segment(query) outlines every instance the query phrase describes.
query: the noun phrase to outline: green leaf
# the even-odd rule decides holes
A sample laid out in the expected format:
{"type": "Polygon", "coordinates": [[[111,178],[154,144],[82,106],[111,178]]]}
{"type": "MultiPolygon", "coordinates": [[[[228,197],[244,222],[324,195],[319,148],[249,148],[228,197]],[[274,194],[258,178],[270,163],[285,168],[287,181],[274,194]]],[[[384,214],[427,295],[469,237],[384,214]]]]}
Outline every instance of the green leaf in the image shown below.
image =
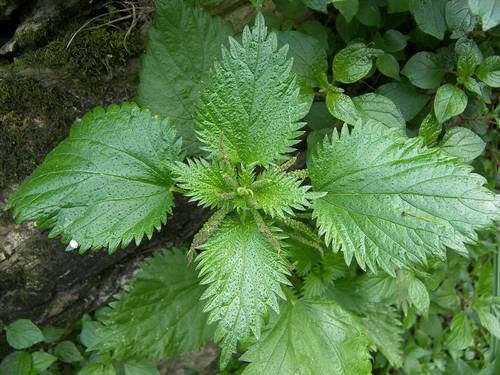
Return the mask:
{"type": "Polygon", "coordinates": [[[325,299],[302,299],[296,302],[290,302],[284,305],[282,313],[273,319],[268,328],[261,339],[250,347],[240,360],[251,362],[244,370],[243,375],[260,374],[323,374],[340,375],[355,374],[359,375],[371,373],[371,365],[368,350],[368,341],[359,322],[356,318],[333,302],[325,299]]]}
{"type": "Polygon", "coordinates": [[[450,327],[450,332],[449,332],[445,342],[446,347],[450,350],[456,351],[463,350],[467,348],[473,344],[473,336],[472,325],[470,320],[466,314],[462,311],[453,317],[450,327]]]}
{"type": "Polygon", "coordinates": [[[46,326],[42,329],[42,333],[44,337],[44,342],[48,343],[52,343],[57,341],[63,337],[66,332],[66,330],[62,328],[49,325],[50,326],[46,326]]]}
{"type": "Polygon", "coordinates": [[[41,330],[30,320],[26,319],[19,319],[12,323],[6,327],[6,335],[7,341],[10,346],[15,349],[25,349],[45,340],[41,330]]]}
{"type": "Polygon", "coordinates": [[[494,27],[500,23],[500,3],[496,0],[469,0],[469,6],[473,14],[477,15],[481,18],[482,26],[483,30],[486,31],[494,27]]]}
{"type": "Polygon", "coordinates": [[[402,114],[393,102],[389,99],[382,95],[374,93],[369,93],[353,98],[352,100],[359,114],[365,123],[372,122],[379,124],[387,128],[397,129],[397,132],[402,135],[406,135],[406,125],[402,114]]]}
{"type": "Polygon", "coordinates": [[[468,0],[451,0],[446,3],[445,12],[445,16],[448,27],[452,32],[451,38],[456,39],[461,37],[474,30],[476,19],[471,12],[468,4],[468,0]]]}
{"type": "Polygon", "coordinates": [[[38,372],[42,372],[49,368],[57,359],[57,357],[49,353],[42,351],[37,351],[32,353],[32,368],[38,372]]]}
{"type": "Polygon", "coordinates": [[[329,112],[335,117],[346,123],[353,125],[357,122],[358,118],[358,113],[351,98],[345,94],[340,92],[328,91],[326,99],[326,106],[329,112]]]}
{"type": "Polygon", "coordinates": [[[464,86],[467,90],[476,94],[480,96],[482,96],[482,85],[484,85],[485,84],[481,84],[474,79],[469,77],[464,80],[464,86]]]}
{"type": "Polygon", "coordinates": [[[420,88],[427,89],[433,89],[439,87],[441,81],[443,80],[445,72],[443,68],[439,63],[436,55],[429,52],[418,52],[410,58],[401,71],[410,81],[414,85],[420,88]]]}
{"type": "Polygon", "coordinates": [[[457,82],[462,83],[473,75],[478,64],[476,57],[472,53],[463,54],[458,56],[457,65],[457,82]]]}
{"type": "Polygon", "coordinates": [[[146,361],[139,362],[135,361],[127,361],[124,365],[124,369],[125,375],[160,375],[160,373],[154,364],[150,362],[146,361]]]}
{"type": "MultiPolygon", "coordinates": [[[[253,335],[258,338],[263,324],[263,319],[271,307],[275,312],[279,310],[277,297],[285,298],[281,289],[281,284],[290,284],[285,276],[289,273],[285,258],[277,252],[270,240],[259,228],[258,224],[249,219],[244,223],[237,216],[227,216],[223,221],[213,236],[204,244],[200,248],[204,250],[198,258],[202,284],[208,284],[208,288],[201,298],[208,300],[204,310],[210,312],[209,322],[219,321],[217,329],[214,337],[216,342],[221,342],[222,349],[221,362],[221,367],[225,367],[236,347],[238,341],[246,341],[253,335]]],[[[276,236],[276,230],[272,229],[276,236]]]]}
{"type": "Polygon", "coordinates": [[[160,229],[173,205],[173,196],[170,190],[174,183],[164,161],[179,160],[181,146],[168,122],[129,102],[120,107],[113,105],[106,110],[99,108],[87,114],[71,128],[70,135],[51,152],[44,161],[10,198],[7,207],[11,209],[16,220],[20,222],[35,220],[41,229],[54,227],[49,236],[54,237],[62,233],[62,241],[75,240],[80,247],[80,253],[90,249],[96,250],[107,246],[111,252],[120,246],[124,247],[134,239],[136,243],[140,243],[145,233],[150,239],[154,229],[160,229]]]}
{"type": "Polygon", "coordinates": [[[111,351],[116,358],[121,359],[134,357],[157,358],[171,357],[192,351],[204,345],[212,337],[213,329],[207,323],[207,315],[203,313],[200,298],[204,290],[199,284],[197,273],[193,265],[188,263],[186,256],[179,250],[159,252],[141,263],[141,270],[132,280],[125,291],[118,295],[116,301],[112,303],[112,309],[103,319],[104,327],[101,332],[101,340],[96,346],[102,353],[111,351]]]}
{"type": "Polygon", "coordinates": [[[494,306],[494,310],[490,310],[490,307],[486,304],[479,304],[479,306],[472,306],[478,315],[482,326],[488,330],[492,335],[499,339],[500,339],[500,309],[498,306],[494,306]]]}
{"type": "Polygon", "coordinates": [[[376,62],[376,66],[379,71],[383,74],[388,77],[393,78],[399,81],[400,79],[399,73],[400,67],[399,69],[399,64],[395,57],[387,53],[377,57],[376,62]]]}
{"type": "Polygon", "coordinates": [[[425,145],[430,146],[434,144],[437,140],[442,131],[442,126],[435,117],[434,113],[431,112],[425,117],[420,125],[419,131],[418,135],[422,137],[425,145]]]}
{"type": "Polygon", "coordinates": [[[500,56],[490,56],[485,59],[478,67],[476,73],[477,77],[483,82],[487,84],[488,86],[497,88],[500,87],[500,56]]]}
{"type": "Polygon", "coordinates": [[[429,99],[427,95],[422,94],[417,91],[410,85],[398,82],[393,82],[380,86],[377,90],[378,93],[388,98],[396,105],[403,115],[404,119],[409,122],[412,119],[422,110],[429,99]]]}
{"type": "Polygon", "coordinates": [[[465,162],[471,161],[481,155],[485,148],[485,142],[477,135],[469,129],[461,127],[456,127],[447,131],[444,136],[439,145],[442,150],[450,155],[458,158],[465,162]]]}
{"type": "Polygon", "coordinates": [[[356,18],[360,21],[361,24],[368,26],[379,27],[381,19],[381,14],[379,9],[377,3],[370,0],[359,0],[359,8],[356,14],[356,18]]]}
{"type": "Polygon", "coordinates": [[[303,4],[312,9],[315,10],[325,13],[327,12],[327,4],[332,3],[337,0],[301,0],[303,4]]]}
{"type": "Polygon", "coordinates": [[[444,258],[446,246],[459,251],[465,251],[464,244],[477,240],[476,230],[490,224],[498,215],[498,203],[494,194],[482,186],[486,182],[483,177],[470,173],[471,168],[437,149],[425,149],[420,137],[408,139],[379,126],[363,126],[355,126],[351,134],[345,126],[340,136],[335,131],[331,141],[325,140],[308,166],[313,189],[318,192],[327,192],[327,196],[314,200],[313,214],[320,232],[328,243],[332,243],[336,250],[341,244],[346,263],[350,264],[354,255],[361,268],[375,270],[381,268],[393,275],[396,268],[408,268],[415,264],[424,264],[428,256],[444,258]]]}
{"type": "Polygon", "coordinates": [[[359,8],[359,0],[347,0],[345,1],[339,1],[334,3],[334,7],[338,9],[341,14],[346,20],[347,22],[351,22],[354,17],[358,12],[359,8]]]}
{"type": "Polygon", "coordinates": [[[417,24],[424,33],[431,35],[438,39],[442,40],[447,29],[445,18],[445,5],[448,0],[410,0],[410,9],[415,18],[417,24]]]}
{"type": "Polygon", "coordinates": [[[92,363],[94,364],[89,364],[83,367],[78,373],[78,375],[116,375],[117,373],[112,363],[92,363]]]}
{"type": "Polygon", "coordinates": [[[339,51],[335,56],[333,62],[333,74],[335,80],[344,83],[352,83],[358,81],[368,75],[373,65],[373,58],[383,53],[379,50],[368,48],[364,43],[354,43],[339,51]]]}
{"type": "Polygon", "coordinates": [[[77,362],[83,360],[83,356],[81,354],[79,350],[73,342],[69,341],[63,341],[58,343],[54,349],[54,354],[62,361],[68,363],[72,363],[77,362]]]}
{"type": "Polygon", "coordinates": [[[426,287],[423,282],[416,277],[409,277],[408,288],[408,299],[411,304],[415,307],[418,313],[423,315],[427,315],[429,308],[430,303],[430,299],[429,294],[426,287]]]}
{"type": "Polygon", "coordinates": [[[391,14],[396,13],[405,12],[409,11],[409,0],[387,0],[388,6],[388,13],[391,14]]]}
{"type": "Polygon", "coordinates": [[[24,375],[31,374],[32,368],[32,359],[30,353],[24,352],[20,352],[16,351],[11,353],[4,358],[0,364],[0,374],[4,375],[24,375]]]}
{"type": "Polygon", "coordinates": [[[199,153],[200,144],[196,140],[193,121],[195,105],[199,96],[200,83],[208,78],[210,69],[216,59],[220,57],[220,46],[227,41],[232,32],[231,28],[223,24],[222,20],[192,7],[181,0],[156,0],[155,23],[149,28],[147,47],[141,61],[137,99],[139,104],[149,107],[153,111],[169,117],[183,141],[183,145],[189,154],[199,153]]]}
{"type": "Polygon", "coordinates": [[[362,319],[367,335],[380,352],[385,356],[392,366],[401,367],[403,363],[403,355],[402,350],[404,330],[395,308],[381,304],[377,304],[367,309],[362,319]]]}
{"type": "Polygon", "coordinates": [[[292,62],[287,59],[287,47],[277,50],[277,36],[273,33],[268,35],[263,16],[258,14],[252,31],[247,27],[243,30],[242,44],[230,38],[230,49],[223,48],[222,61],[216,64],[208,81],[203,87],[197,112],[197,121],[200,127],[199,136],[206,146],[206,150],[214,154],[218,154],[221,136],[223,134],[226,152],[231,162],[236,163],[242,162],[248,165],[257,164],[266,165],[285,159],[283,155],[292,151],[292,146],[297,143],[296,138],[302,133],[298,130],[304,125],[298,121],[304,114],[307,104],[299,100],[299,89],[291,72],[292,62]]]}
{"type": "Polygon", "coordinates": [[[434,100],[434,112],[439,123],[443,123],[449,119],[462,113],[466,108],[468,99],[466,94],[460,89],[450,84],[445,84],[438,89],[434,100]]]}
{"type": "Polygon", "coordinates": [[[385,51],[390,52],[396,52],[404,50],[407,44],[409,37],[396,30],[391,29],[386,31],[383,36],[383,42],[382,47],[385,51]]]}
{"type": "Polygon", "coordinates": [[[100,329],[102,329],[102,324],[96,321],[84,321],[82,325],[82,329],[80,335],[80,341],[84,346],[88,348],[92,347],[99,342],[100,338],[100,329]]]}
{"type": "Polygon", "coordinates": [[[288,54],[293,60],[293,64],[292,71],[297,74],[299,80],[299,84],[304,85],[311,88],[319,86],[318,75],[327,71],[328,66],[326,53],[317,39],[298,31],[278,31],[276,34],[278,39],[278,43],[280,47],[287,45],[289,46],[288,54]]]}

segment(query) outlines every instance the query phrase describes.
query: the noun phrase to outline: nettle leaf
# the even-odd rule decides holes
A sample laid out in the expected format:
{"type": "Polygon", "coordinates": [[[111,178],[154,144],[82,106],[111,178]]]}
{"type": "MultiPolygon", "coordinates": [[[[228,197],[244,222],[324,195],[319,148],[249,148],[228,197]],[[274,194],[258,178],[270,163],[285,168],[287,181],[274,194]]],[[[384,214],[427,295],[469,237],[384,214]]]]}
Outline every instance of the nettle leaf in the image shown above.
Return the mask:
{"type": "Polygon", "coordinates": [[[371,71],[373,64],[373,58],[383,54],[383,51],[376,49],[369,48],[363,43],[354,43],[339,51],[335,56],[333,62],[333,75],[335,80],[344,83],[353,83],[365,77],[371,71]]]}
{"type": "Polygon", "coordinates": [[[441,123],[443,123],[449,119],[462,113],[466,108],[468,99],[466,94],[460,89],[450,84],[445,84],[438,89],[434,101],[434,112],[437,120],[441,123]]]}
{"type": "MultiPolygon", "coordinates": [[[[280,285],[290,285],[286,277],[289,272],[285,258],[277,251],[269,239],[261,231],[257,223],[249,219],[244,222],[237,216],[230,215],[223,220],[218,229],[207,242],[199,248],[205,250],[198,256],[200,275],[203,284],[209,285],[201,298],[208,300],[204,310],[209,312],[209,322],[219,322],[214,337],[216,342],[221,342],[222,349],[221,362],[221,368],[226,366],[232,353],[236,351],[237,341],[246,341],[253,335],[258,338],[263,324],[263,319],[270,309],[279,312],[278,297],[285,298],[280,285]]],[[[277,228],[272,230],[277,238],[277,228]]]]}
{"type": "Polygon", "coordinates": [[[255,374],[330,374],[334,375],[361,374],[371,374],[370,356],[368,350],[368,341],[363,330],[361,323],[351,314],[332,301],[324,299],[302,299],[295,302],[290,302],[284,305],[282,312],[272,320],[262,338],[250,347],[239,360],[250,362],[242,374],[246,375],[255,374]]]}
{"type": "Polygon", "coordinates": [[[398,108],[401,112],[405,120],[408,121],[412,120],[424,107],[429,100],[429,96],[420,93],[413,87],[411,85],[400,82],[392,82],[380,86],[377,90],[378,93],[390,99],[398,108]]]}
{"type": "Polygon", "coordinates": [[[124,292],[118,294],[109,311],[103,318],[104,327],[100,330],[100,339],[91,349],[97,349],[102,352],[111,352],[116,359],[123,359],[133,357],[160,358],[177,356],[183,353],[192,351],[206,344],[212,338],[213,328],[207,322],[208,315],[204,313],[200,299],[205,288],[201,286],[194,266],[188,262],[184,253],[177,249],[171,251],[164,251],[144,260],[141,265],[141,270],[126,287],[124,292]]]}
{"type": "Polygon", "coordinates": [[[487,84],[488,86],[497,88],[500,87],[500,56],[490,56],[485,59],[478,67],[476,73],[477,77],[483,82],[487,84]]]}
{"type": "Polygon", "coordinates": [[[152,115],[148,110],[142,110],[135,104],[127,103],[120,107],[112,104],[108,109],[97,108],[72,126],[69,137],[57,146],[44,161],[10,198],[7,207],[11,209],[16,220],[20,222],[35,220],[41,229],[54,227],[49,236],[54,237],[61,234],[63,242],[77,241],[81,252],[108,247],[110,252],[127,245],[134,239],[138,245],[145,234],[150,238],[155,228],[159,230],[162,223],[166,223],[167,216],[173,205],[173,196],[170,190],[174,184],[165,162],[181,159],[181,145],[168,121],[152,115]]]}
{"type": "Polygon", "coordinates": [[[445,342],[446,347],[450,350],[458,351],[463,350],[472,345],[474,341],[472,326],[472,323],[466,314],[462,311],[453,317],[448,335],[445,342]]]}
{"type": "Polygon", "coordinates": [[[476,18],[471,12],[469,7],[468,0],[451,0],[446,4],[445,11],[445,15],[446,21],[450,30],[452,31],[451,38],[456,39],[461,37],[474,30],[476,22],[476,18]]]}
{"type": "Polygon", "coordinates": [[[485,143],[479,136],[469,129],[461,127],[456,127],[447,131],[440,143],[439,147],[445,152],[466,162],[471,161],[481,155],[485,148],[485,143]]]}
{"type": "Polygon", "coordinates": [[[414,16],[418,27],[425,33],[433,36],[438,39],[442,40],[447,29],[445,18],[445,6],[448,0],[410,0],[410,10],[414,16]]]}
{"type": "Polygon", "coordinates": [[[400,79],[399,73],[400,67],[399,69],[399,64],[395,57],[390,54],[385,53],[384,55],[378,56],[375,63],[378,70],[383,74],[388,77],[395,79],[399,81],[400,79]]]}
{"type": "Polygon", "coordinates": [[[308,166],[313,189],[319,192],[327,192],[326,196],[315,200],[313,206],[313,216],[322,235],[337,248],[340,244],[348,265],[354,255],[361,267],[376,271],[379,267],[392,274],[396,268],[408,268],[415,264],[425,264],[428,255],[445,257],[445,246],[465,252],[464,244],[477,240],[474,230],[487,226],[498,216],[498,205],[494,194],[482,186],[486,182],[483,177],[470,173],[471,168],[437,149],[425,149],[420,138],[407,139],[381,127],[364,125],[355,127],[351,134],[345,126],[340,134],[334,133],[331,141],[325,140],[308,166]]]}
{"type": "Polygon", "coordinates": [[[483,30],[486,31],[494,27],[500,23],[500,3],[496,0],[468,0],[469,6],[473,14],[477,15],[481,18],[482,26],[483,30]]]}
{"type": "Polygon", "coordinates": [[[433,89],[438,87],[443,79],[445,74],[444,67],[439,63],[437,55],[429,52],[418,52],[409,59],[402,70],[402,74],[408,78],[412,84],[420,88],[427,89],[433,89]]]}
{"type": "Polygon", "coordinates": [[[442,124],[439,123],[435,117],[434,113],[431,112],[423,119],[419,129],[419,135],[423,138],[425,146],[430,146],[434,144],[437,140],[442,131],[442,124]]]}
{"type": "Polygon", "coordinates": [[[326,106],[328,110],[334,117],[339,119],[344,122],[352,125],[356,124],[359,117],[358,112],[351,98],[347,95],[341,92],[329,91],[328,90],[326,100],[326,106]]]}
{"type": "Polygon", "coordinates": [[[182,0],[156,0],[155,21],[149,29],[147,47],[145,53],[142,57],[137,99],[138,103],[172,119],[173,124],[183,140],[183,144],[189,155],[200,153],[200,144],[196,140],[194,129],[194,108],[199,96],[199,87],[201,82],[207,79],[211,67],[216,59],[220,57],[221,45],[227,43],[228,37],[233,34],[232,29],[223,23],[221,19],[194,8],[182,0]]]}
{"type": "Polygon", "coordinates": [[[255,25],[251,30],[247,27],[243,30],[242,44],[231,38],[229,51],[223,47],[221,63],[216,63],[211,75],[203,89],[197,111],[197,121],[200,127],[199,138],[206,146],[206,150],[214,154],[218,153],[222,133],[227,154],[232,163],[242,162],[248,165],[255,164],[267,165],[284,159],[283,154],[293,151],[292,146],[297,143],[296,139],[301,133],[300,129],[304,124],[299,122],[309,104],[299,101],[299,88],[291,71],[292,61],[287,59],[287,47],[277,50],[277,36],[273,33],[268,35],[263,16],[259,14],[256,18],[255,25]]]}
{"type": "Polygon", "coordinates": [[[397,129],[398,133],[404,135],[406,134],[406,125],[402,114],[393,102],[384,96],[374,93],[368,93],[352,99],[355,106],[364,123],[369,122],[374,122],[388,128],[397,129]]]}

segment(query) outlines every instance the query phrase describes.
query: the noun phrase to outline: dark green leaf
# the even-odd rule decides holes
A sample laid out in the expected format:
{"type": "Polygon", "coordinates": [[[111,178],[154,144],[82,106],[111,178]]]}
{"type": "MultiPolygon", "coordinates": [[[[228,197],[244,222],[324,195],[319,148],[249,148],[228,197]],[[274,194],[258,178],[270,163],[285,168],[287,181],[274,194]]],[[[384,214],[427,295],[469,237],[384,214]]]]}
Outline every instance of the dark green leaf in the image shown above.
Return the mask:
{"type": "Polygon", "coordinates": [[[389,98],[393,102],[394,102],[403,115],[406,121],[410,121],[412,119],[421,111],[429,99],[427,95],[422,94],[417,91],[410,85],[404,83],[394,82],[380,86],[377,90],[378,93],[389,98]]]}
{"type": "Polygon", "coordinates": [[[356,14],[356,18],[364,25],[368,26],[379,27],[381,19],[381,15],[380,11],[376,2],[371,0],[359,0],[359,8],[356,14]]]}
{"type": "Polygon", "coordinates": [[[388,77],[393,78],[399,81],[400,80],[399,71],[399,64],[397,60],[390,54],[387,53],[377,57],[376,61],[376,65],[379,71],[383,74],[388,77]]]}
{"type": "Polygon", "coordinates": [[[401,71],[403,75],[407,76],[411,83],[419,88],[428,89],[433,89],[439,87],[440,84],[444,77],[445,71],[439,62],[437,57],[435,54],[428,52],[418,52],[410,58],[401,71]]]}
{"type": "Polygon", "coordinates": [[[446,21],[450,30],[452,31],[451,38],[457,39],[466,34],[473,31],[476,23],[476,19],[471,12],[469,7],[468,0],[451,0],[446,4],[445,13],[446,21]]]}
{"type": "Polygon", "coordinates": [[[57,357],[49,353],[41,351],[37,351],[32,353],[32,366],[36,371],[41,373],[50,367],[57,359],[57,357]]]}
{"type": "Polygon", "coordinates": [[[445,7],[447,0],[410,0],[410,9],[414,16],[417,24],[422,31],[439,39],[442,40],[447,29],[445,18],[445,7]]]}
{"type": "Polygon", "coordinates": [[[0,375],[30,375],[32,370],[32,359],[30,354],[26,352],[20,352],[16,351],[11,353],[4,358],[0,364],[0,375]]]}
{"type": "Polygon", "coordinates": [[[359,7],[359,0],[349,0],[347,1],[339,1],[334,3],[334,7],[337,8],[342,15],[346,20],[347,22],[351,22],[354,16],[358,13],[359,7]]]}
{"type": "Polygon", "coordinates": [[[32,346],[44,340],[44,337],[41,330],[30,320],[26,319],[19,319],[14,322],[6,327],[6,335],[7,341],[10,346],[15,349],[24,349],[32,346]]]}
{"type": "Polygon", "coordinates": [[[79,350],[73,342],[69,341],[61,341],[54,349],[54,354],[62,361],[68,363],[72,363],[77,362],[83,360],[83,358],[79,350]]]}
{"type": "Polygon", "coordinates": [[[146,361],[139,362],[137,361],[132,361],[128,360],[124,365],[124,369],[125,375],[160,375],[160,373],[154,364],[150,362],[146,361]]]}
{"type": "Polygon", "coordinates": [[[409,37],[396,30],[391,29],[385,32],[383,36],[383,44],[382,48],[388,52],[397,52],[402,50],[406,47],[409,37]]]}
{"type": "Polygon", "coordinates": [[[387,0],[388,6],[388,12],[389,14],[409,11],[409,0],[387,0]]]}

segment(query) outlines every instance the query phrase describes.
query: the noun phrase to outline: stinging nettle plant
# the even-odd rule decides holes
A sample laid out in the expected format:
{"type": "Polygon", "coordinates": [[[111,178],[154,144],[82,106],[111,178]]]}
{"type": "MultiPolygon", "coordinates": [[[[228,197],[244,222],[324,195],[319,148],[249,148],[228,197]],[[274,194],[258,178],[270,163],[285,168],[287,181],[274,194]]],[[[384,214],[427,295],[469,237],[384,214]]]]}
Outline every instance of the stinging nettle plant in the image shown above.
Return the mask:
{"type": "MultiPolygon", "coordinates": [[[[82,253],[107,248],[111,252],[150,236],[164,224],[174,205],[173,192],[180,192],[214,213],[194,237],[190,248],[161,252],[146,260],[126,291],[119,295],[103,319],[100,340],[92,350],[112,353],[115,359],[168,357],[191,351],[212,340],[222,346],[221,367],[226,367],[239,348],[246,352],[239,359],[249,363],[243,373],[365,374],[371,371],[370,349],[381,351],[392,365],[400,367],[402,358],[395,346],[401,338],[393,306],[371,297],[353,307],[345,295],[358,302],[377,277],[389,284],[391,279],[404,281],[409,297],[400,303],[405,310],[413,304],[420,314],[425,312],[425,285],[411,272],[437,259],[445,261],[447,247],[466,255],[466,244],[477,242],[477,230],[488,227],[500,215],[496,195],[484,186],[486,180],[461,159],[437,147],[429,148],[424,137],[407,138],[404,119],[398,110],[389,126],[373,119],[362,110],[370,103],[395,106],[385,97],[369,94],[352,99],[330,83],[325,74],[315,67],[312,80],[323,89],[329,111],[347,124],[321,140],[307,158],[307,168],[299,169],[294,147],[303,133],[304,119],[311,104],[311,96],[304,87],[304,76],[294,71],[286,40],[293,44],[293,34],[268,33],[262,14],[257,14],[253,28],[246,27],[238,41],[228,27],[197,10],[176,1],[158,3],[158,12],[170,5],[171,20],[157,18],[142,66],[166,65],[153,73],[141,76],[138,103],[148,103],[153,112],[132,103],[95,109],[73,125],[69,137],[59,145],[9,199],[8,207],[19,222],[35,220],[40,229],[52,228],[49,237],[59,236],[82,253]],[[168,47],[159,43],[165,30],[175,26],[176,10],[186,18],[198,20],[197,38],[206,40],[208,58],[189,63],[206,65],[217,59],[207,74],[193,74],[199,87],[164,87],[161,96],[177,97],[181,104],[161,108],[162,98],[151,98],[156,73],[177,77],[168,60],[159,59],[168,47]],[[331,288],[331,281],[351,272],[353,262],[374,275],[340,289],[331,288]],[[389,338],[376,334],[380,327],[393,334],[389,338]],[[152,113],[166,111],[166,117],[152,113]]],[[[374,60],[385,53],[356,42],[337,54],[333,66],[338,82],[352,83],[369,73],[374,60]],[[358,64],[346,65],[354,52],[358,64]]],[[[188,60],[179,51],[180,66],[188,60]]]]}

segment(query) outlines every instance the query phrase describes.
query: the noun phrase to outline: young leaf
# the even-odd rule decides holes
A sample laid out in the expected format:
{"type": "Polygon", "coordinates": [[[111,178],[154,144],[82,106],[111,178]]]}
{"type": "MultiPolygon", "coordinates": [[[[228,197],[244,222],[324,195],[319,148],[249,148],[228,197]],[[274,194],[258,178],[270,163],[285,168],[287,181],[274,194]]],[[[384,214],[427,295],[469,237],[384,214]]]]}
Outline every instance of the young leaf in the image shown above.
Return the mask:
{"type": "Polygon", "coordinates": [[[198,100],[200,83],[207,79],[211,67],[216,59],[220,57],[221,45],[227,41],[232,32],[231,28],[223,24],[221,19],[194,8],[182,0],[156,0],[155,20],[148,32],[148,39],[146,51],[142,58],[139,76],[138,95],[137,99],[139,104],[149,107],[152,111],[170,117],[178,133],[183,138],[183,145],[189,154],[199,153],[200,144],[196,140],[193,121],[195,104],[198,100]]]}
{"type": "Polygon", "coordinates": [[[418,52],[410,58],[402,70],[402,74],[408,78],[412,84],[420,88],[427,89],[433,89],[438,87],[443,79],[445,73],[443,67],[438,63],[438,59],[435,54],[428,52],[418,52]]]}
{"type": "Polygon", "coordinates": [[[292,62],[287,59],[287,47],[277,50],[277,39],[274,33],[268,35],[263,16],[258,14],[252,31],[247,26],[243,32],[242,44],[230,38],[230,49],[223,48],[222,61],[216,64],[208,81],[203,88],[197,112],[197,121],[200,127],[199,136],[206,146],[206,150],[214,154],[218,154],[222,133],[227,154],[231,162],[236,163],[242,162],[248,165],[256,164],[267,165],[284,159],[283,155],[292,151],[303,124],[298,121],[304,114],[306,103],[299,101],[299,90],[295,78],[291,73],[292,62]]]}
{"type": "Polygon", "coordinates": [[[431,112],[425,117],[420,126],[418,135],[422,137],[425,145],[430,146],[434,144],[437,140],[442,131],[442,126],[435,117],[434,113],[431,112]]]}
{"type": "Polygon", "coordinates": [[[456,127],[448,130],[441,141],[439,146],[443,151],[464,161],[467,162],[471,161],[479,156],[483,151],[485,147],[485,142],[477,135],[469,129],[461,127],[456,127]]]}
{"type": "Polygon", "coordinates": [[[180,160],[181,146],[168,122],[133,104],[127,103],[120,107],[113,105],[106,110],[98,108],[84,116],[81,121],[74,124],[68,137],[51,152],[44,161],[10,198],[7,207],[11,209],[16,220],[20,222],[35,220],[41,229],[54,227],[49,236],[54,237],[61,234],[63,241],[75,240],[82,253],[91,248],[95,250],[108,246],[111,252],[121,245],[126,246],[134,239],[138,244],[145,234],[151,238],[154,228],[159,229],[173,206],[173,196],[170,189],[173,185],[171,174],[164,161],[180,160]]]}
{"type": "Polygon", "coordinates": [[[200,286],[196,270],[192,264],[188,264],[187,259],[183,252],[174,249],[156,254],[142,263],[141,270],[130,283],[125,291],[118,295],[109,312],[102,320],[105,325],[100,334],[100,341],[92,349],[98,349],[102,352],[112,352],[115,358],[121,359],[133,357],[158,358],[175,356],[192,351],[202,346],[212,337],[213,329],[207,323],[207,315],[203,313],[200,301],[204,288],[200,286]]]}
{"type": "Polygon", "coordinates": [[[209,284],[201,299],[208,299],[204,310],[210,312],[209,322],[219,321],[215,334],[215,341],[222,343],[221,368],[226,366],[232,353],[236,351],[237,342],[249,339],[252,333],[258,338],[263,324],[263,317],[271,308],[278,313],[278,297],[285,298],[281,289],[281,284],[290,284],[287,280],[288,268],[284,258],[277,251],[270,240],[261,230],[255,221],[248,219],[245,223],[235,216],[227,216],[210,239],[199,248],[205,250],[198,257],[202,284],[209,284]]]}
{"type": "Polygon", "coordinates": [[[486,31],[494,27],[500,23],[500,3],[496,0],[468,0],[472,13],[479,16],[481,18],[482,26],[483,30],[486,31]]]}
{"type": "Polygon", "coordinates": [[[452,31],[451,38],[456,39],[461,37],[474,30],[476,22],[476,18],[471,12],[469,7],[468,0],[451,0],[446,3],[445,11],[445,15],[446,21],[450,30],[452,31]]]}
{"type": "Polygon", "coordinates": [[[23,349],[28,348],[44,340],[42,332],[31,320],[25,319],[19,319],[12,323],[6,327],[6,335],[7,341],[10,346],[15,349],[23,349]]]}
{"type": "Polygon", "coordinates": [[[434,100],[434,113],[439,123],[443,123],[449,119],[462,113],[466,108],[468,99],[466,94],[460,89],[450,84],[445,84],[438,89],[434,100]]]}
{"type": "Polygon", "coordinates": [[[473,344],[473,334],[471,322],[466,314],[462,311],[453,317],[450,328],[450,331],[446,339],[445,343],[446,347],[450,350],[456,351],[465,349],[473,344]]]}
{"type": "Polygon", "coordinates": [[[438,39],[442,40],[447,29],[445,18],[445,5],[448,0],[410,0],[410,9],[415,18],[417,24],[423,32],[433,36],[438,39]]]}
{"type": "Polygon", "coordinates": [[[333,75],[335,80],[344,83],[353,83],[365,77],[370,71],[373,65],[372,58],[383,54],[383,51],[369,48],[363,43],[354,43],[339,51],[335,56],[333,62],[333,75]]]}
{"type": "Polygon", "coordinates": [[[283,306],[283,310],[279,316],[275,316],[260,340],[251,346],[248,350],[240,359],[251,363],[244,370],[243,375],[262,374],[321,374],[342,375],[353,374],[362,375],[371,373],[371,364],[368,349],[368,340],[365,335],[361,324],[356,318],[333,302],[325,299],[302,299],[294,303],[290,302],[283,306]]]}
{"type": "Polygon", "coordinates": [[[384,96],[374,93],[369,93],[353,98],[352,100],[360,116],[364,122],[372,121],[385,127],[396,129],[399,134],[404,135],[406,134],[406,125],[402,114],[393,102],[384,96]]]}
{"type": "Polygon", "coordinates": [[[422,110],[429,99],[428,96],[420,93],[416,90],[411,85],[400,82],[391,82],[383,85],[378,88],[377,92],[382,95],[390,99],[397,107],[401,112],[405,120],[406,121],[410,121],[422,110]]]}
{"type": "Polygon", "coordinates": [[[388,77],[395,79],[399,81],[400,80],[399,71],[399,64],[395,58],[390,54],[385,53],[384,55],[378,56],[375,63],[378,70],[383,74],[388,77]]]}
{"type": "Polygon", "coordinates": [[[349,96],[345,94],[340,92],[328,91],[326,99],[326,106],[329,112],[335,117],[346,123],[353,125],[358,121],[359,115],[355,106],[352,100],[349,96]]]}
{"type": "Polygon", "coordinates": [[[354,255],[361,267],[373,270],[381,268],[393,275],[395,268],[408,268],[415,264],[424,264],[428,255],[444,257],[445,246],[465,252],[464,244],[474,241],[477,237],[474,230],[487,226],[498,216],[498,208],[495,195],[482,186],[486,182],[483,177],[470,173],[470,167],[444,154],[438,149],[427,149],[421,145],[421,138],[406,139],[380,126],[355,126],[351,134],[345,126],[340,136],[335,131],[331,141],[324,141],[308,166],[313,189],[319,192],[327,192],[327,196],[314,200],[313,215],[320,231],[327,243],[333,243],[336,249],[341,244],[348,265],[354,255]]]}
{"type": "Polygon", "coordinates": [[[477,77],[483,82],[487,84],[488,86],[496,88],[500,87],[500,56],[490,56],[485,59],[478,67],[476,73],[477,77]]]}

